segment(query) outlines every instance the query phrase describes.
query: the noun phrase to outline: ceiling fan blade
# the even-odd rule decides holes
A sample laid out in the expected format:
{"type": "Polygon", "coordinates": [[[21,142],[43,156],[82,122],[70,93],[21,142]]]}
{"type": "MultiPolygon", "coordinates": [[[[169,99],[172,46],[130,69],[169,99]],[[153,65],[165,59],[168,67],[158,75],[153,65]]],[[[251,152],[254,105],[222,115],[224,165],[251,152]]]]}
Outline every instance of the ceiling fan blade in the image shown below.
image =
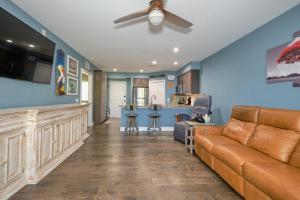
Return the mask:
{"type": "Polygon", "coordinates": [[[163,11],[165,15],[165,19],[171,23],[176,25],[179,26],[186,28],[188,28],[192,26],[193,26],[193,24],[182,18],[166,10],[163,10],[163,11]]]}
{"type": "Polygon", "coordinates": [[[115,24],[123,22],[137,18],[147,15],[148,15],[149,11],[149,9],[147,9],[142,11],[141,11],[131,14],[128,15],[120,18],[114,21],[115,24]]]}

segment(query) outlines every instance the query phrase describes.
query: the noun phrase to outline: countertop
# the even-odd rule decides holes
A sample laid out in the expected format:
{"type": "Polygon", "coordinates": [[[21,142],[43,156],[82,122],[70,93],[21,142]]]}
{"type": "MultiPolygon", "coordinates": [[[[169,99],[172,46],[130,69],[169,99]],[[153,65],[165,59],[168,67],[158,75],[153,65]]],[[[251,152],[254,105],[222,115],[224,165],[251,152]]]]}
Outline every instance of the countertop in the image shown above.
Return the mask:
{"type": "MultiPolygon", "coordinates": [[[[189,109],[190,107],[190,109],[194,106],[188,105],[166,105],[162,106],[162,109],[189,109]]],[[[138,106],[137,109],[149,109],[149,106],[138,106]]],[[[125,108],[125,107],[124,105],[120,105],[121,108],[125,108]]]]}
{"type": "Polygon", "coordinates": [[[69,108],[80,107],[89,105],[89,103],[74,103],[72,104],[68,104],[50,105],[45,106],[27,107],[10,108],[6,109],[0,109],[0,115],[12,113],[18,113],[32,111],[45,112],[53,110],[67,109],[69,108]]]}

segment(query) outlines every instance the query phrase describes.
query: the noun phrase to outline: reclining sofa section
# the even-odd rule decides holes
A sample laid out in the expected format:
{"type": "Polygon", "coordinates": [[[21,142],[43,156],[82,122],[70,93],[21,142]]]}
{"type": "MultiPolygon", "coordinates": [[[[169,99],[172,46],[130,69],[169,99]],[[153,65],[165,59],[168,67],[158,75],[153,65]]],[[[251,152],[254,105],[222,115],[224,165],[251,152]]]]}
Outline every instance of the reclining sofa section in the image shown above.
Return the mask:
{"type": "Polygon", "coordinates": [[[291,200],[300,199],[300,111],[287,110],[245,106],[235,106],[232,111],[231,118],[226,126],[205,126],[196,128],[195,137],[195,150],[197,155],[211,168],[218,174],[242,196],[246,199],[253,200],[282,199],[287,199],[291,200]]]}

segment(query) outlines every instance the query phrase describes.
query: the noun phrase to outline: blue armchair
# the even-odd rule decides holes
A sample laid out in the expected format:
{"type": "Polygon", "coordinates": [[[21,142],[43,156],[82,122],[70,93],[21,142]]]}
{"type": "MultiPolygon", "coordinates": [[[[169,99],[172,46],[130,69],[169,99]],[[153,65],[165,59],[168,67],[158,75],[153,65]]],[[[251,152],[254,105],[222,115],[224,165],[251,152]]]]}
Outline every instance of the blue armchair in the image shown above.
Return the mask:
{"type": "Polygon", "coordinates": [[[176,117],[177,122],[175,123],[174,132],[173,137],[174,135],[174,139],[179,141],[183,143],[185,142],[185,123],[186,121],[194,119],[197,115],[198,114],[211,114],[211,105],[212,99],[211,101],[211,96],[207,95],[202,95],[198,97],[197,97],[192,108],[192,116],[190,116],[186,114],[177,114],[176,117]]]}

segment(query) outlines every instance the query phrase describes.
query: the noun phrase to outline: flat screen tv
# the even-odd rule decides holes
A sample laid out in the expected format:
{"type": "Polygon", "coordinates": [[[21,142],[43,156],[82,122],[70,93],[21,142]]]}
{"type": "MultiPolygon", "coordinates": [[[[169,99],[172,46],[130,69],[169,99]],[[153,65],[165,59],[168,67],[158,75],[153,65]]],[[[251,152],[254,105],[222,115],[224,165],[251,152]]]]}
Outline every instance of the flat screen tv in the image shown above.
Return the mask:
{"type": "Polygon", "coordinates": [[[55,44],[44,36],[16,18],[0,7],[0,77],[12,78],[15,79],[35,82],[45,84],[50,84],[51,80],[52,68],[55,48],[55,44]]]}

